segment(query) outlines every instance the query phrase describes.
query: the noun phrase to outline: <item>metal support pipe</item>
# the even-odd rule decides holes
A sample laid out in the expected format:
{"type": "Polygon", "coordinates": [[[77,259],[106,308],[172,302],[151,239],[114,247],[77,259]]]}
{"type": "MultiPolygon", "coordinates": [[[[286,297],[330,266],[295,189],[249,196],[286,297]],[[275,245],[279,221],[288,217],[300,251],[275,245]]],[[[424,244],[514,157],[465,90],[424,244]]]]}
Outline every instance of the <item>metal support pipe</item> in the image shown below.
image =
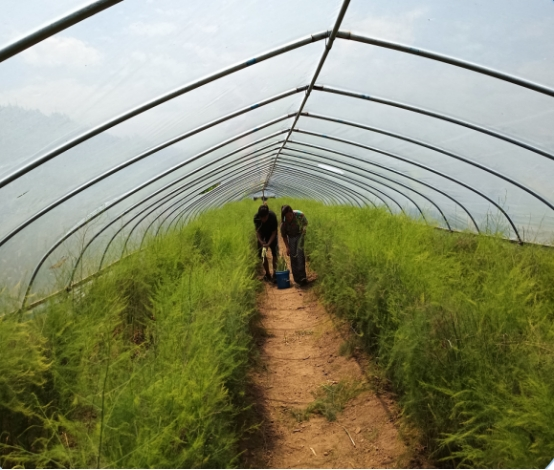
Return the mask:
{"type": "Polygon", "coordinates": [[[332,201],[334,199],[341,203],[345,203],[351,205],[357,205],[361,207],[360,203],[355,199],[358,198],[363,201],[360,195],[332,181],[325,179],[318,175],[306,173],[299,170],[294,170],[292,175],[288,172],[284,172],[281,168],[276,168],[277,175],[280,175],[287,180],[297,181],[299,186],[306,191],[311,191],[310,187],[306,185],[307,181],[311,182],[314,187],[314,191],[320,191],[314,193],[312,197],[319,199],[321,194],[329,193],[332,201]],[[318,186],[318,182],[323,180],[322,186],[318,186]]]}
{"type": "MultiPolygon", "coordinates": [[[[373,192],[376,191],[392,201],[399,207],[401,213],[407,215],[401,204],[391,196],[383,191],[368,183],[367,180],[375,182],[398,193],[412,203],[420,213],[425,221],[426,220],[422,210],[419,207],[411,198],[397,189],[380,181],[367,177],[363,177],[363,181],[361,181],[342,176],[324,168],[321,168],[317,171],[324,171],[332,176],[364,190],[381,200],[392,215],[393,213],[390,207],[383,198],[373,192]]],[[[311,166],[301,163],[305,160],[316,162],[318,161],[307,157],[299,157],[296,155],[282,152],[282,154],[300,160],[292,162],[289,158],[282,161],[293,163],[293,168],[299,165],[304,168],[312,170],[311,166]]],[[[361,176],[349,168],[348,171],[358,176],[361,176]]],[[[328,161],[330,160],[323,157],[320,158],[328,161]]],[[[286,167],[288,171],[292,167],[286,167]]]]}
{"type": "MultiPolygon", "coordinates": [[[[309,174],[313,177],[317,177],[318,179],[316,183],[321,179],[332,184],[331,188],[338,190],[338,196],[344,196],[343,191],[350,195],[351,199],[345,203],[338,200],[335,203],[347,205],[356,205],[361,208],[369,203],[374,207],[377,208],[377,204],[375,202],[350,188],[346,187],[326,178],[323,178],[316,174],[309,174]],[[359,201],[354,199],[355,198],[359,199],[359,201]]],[[[366,186],[361,186],[357,184],[352,185],[360,188],[373,195],[377,199],[381,201],[386,208],[390,211],[390,207],[385,200],[381,197],[368,190],[366,186]]],[[[285,179],[291,168],[275,167],[281,171],[280,176],[285,179]]],[[[300,178],[299,182],[302,187],[306,187],[306,185],[300,178]]],[[[322,191],[322,186],[317,186],[316,191],[322,191]]]]}
{"type": "Polygon", "coordinates": [[[360,35],[346,31],[339,31],[337,37],[343,39],[368,44],[379,47],[398,51],[404,53],[418,56],[445,63],[495,78],[504,81],[550,96],[554,97],[554,89],[502,72],[476,64],[445,55],[393,42],[360,35]]]}
{"type": "MultiPolygon", "coordinates": [[[[219,193],[210,193],[203,198],[192,201],[184,201],[183,204],[187,206],[181,209],[178,215],[179,220],[182,216],[186,216],[186,219],[184,223],[188,223],[195,217],[206,210],[213,207],[221,201],[224,203],[229,202],[230,198],[235,198],[244,192],[245,188],[249,187],[252,191],[256,189],[256,187],[252,188],[249,182],[234,185],[227,185],[223,188],[215,188],[220,189],[219,193]]],[[[304,195],[309,195],[310,191],[303,188],[304,195]]],[[[259,181],[259,187],[263,186],[263,182],[259,181]]],[[[256,180],[257,176],[253,178],[256,180]]]]}
{"type": "Polygon", "coordinates": [[[373,127],[353,122],[315,114],[304,113],[306,117],[311,117],[323,120],[340,123],[352,127],[356,127],[365,130],[376,132],[398,138],[405,141],[424,147],[463,162],[480,169],[516,186],[534,197],[546,205],[552,210],[554,210],[554,205],[535,192],[524,185],[501,173],[493,169],[481,164],[468,159],[452,152],[447,151],[439,147],[414,139],[373,127]]]}
{"type": "MultiPolygon", "coordinates": [[[[130,220],[123,224],[110,240],[107,245],[100,260],[99,270],[101,271],[105,256],[111,244],[115,238],[126,226],[126,225],[149,209],[153,207],[156,209],[158,204],[167,202],[164,200],[173,198],[185,191],[193,184],[197,184],[202,178],[201,176],[196,178],[193,182],[188,182],[181,186],[175,189],[158,200],[153,202],[133,216],[130,220]]],[[[77,268],[83,257],[85,252],[100,235],[111,226],[122,219],[126,215],[136,208],[142,203],[147,202],[144,200],[132,207],[122,212],[115,217],[91,238],[83,248],[76,261],[69,280],[67,288],[70,288],[77,268]]]]}
{"type": "MultiPolygon", "coordinates": [[[[59,205],[87,188],[133,163],[134,163],[183,139],[214,125],[241,114],[247,110],[255,108],[293,94],[307,89],[307,85],[269,98],[249,107],[221,118],[168,141],[143,153],[88,182],[63,196],[25,221],[0,240],[0,247],[27,226],[59,205]]],[[[386,105],[395,107],[439,119],[474,130],[505,141],[546,157],[550,159],[554,159],[552,155],[542,150],[510,137],[489,129],[449,116],[431,111],[408,104],[368,95],[321,85],[314,85],[314,90],[375,102],[386,105]]]]}
{"type": "MultiPolygon", "coordinates": [[[[305,189],[310,189],[314,191],[316,196],[322,193],[326,190],[332,194],[331,201],[335,200],[339,204],[349,205],[361,207],[365,206],[369,202],[376,205],[366,197],[350,188],[344,186],[335,181],[323,177],[319,175],[306,172],[299,169],[287,169],[277,166],[276,171],[282,181],[293,181],[305,189]],[[306,185],[309,182],[311,186],[306,185]]],[[[357,185],[354,186],[362,187],[357,185]]]]}
{"type": "MultiPolygon", "coordinates": [[[[173,198],[177,196],[192,184],[200,184],[200,181],[204,186],[206,183],[202,176],[196,178],[193,182],[188,182],[185,188],[178,188],[154,203],[149,205],[134,216],[131,220],[126,222],[112,237],[105,249],[102,256],[99,269],[102,269],[103,261],[109,247],[117,235],[133,220],[147,210],[155,206],[147,215],[156,210],[159,206],[166,203],[165,198],[173,198]]],[[[82,258],[84,253],[99,235],[105,231],[108,227],[112,225],[128,213],[130,212],[130,210],[126,210],[114,219],[99,232],[92,237],[82,250],[73,268],[68,287],[69,289],[78,265],[82,258]]],[[[230,165],[236,165],[237,161],[233,161],[221,166],[220,168],[226,167],[230,165]]],[[[255,166],[259,165],[259,161],[249,163],[249,166],[255,166]]],[[[241,157],[241,159],[252,156],[251,154],[241,157]]],[[[221,174],[219,173],[215,177],[220,180],[221,174]]],[[[201,169],[214,164],[212,163],[201,169]]],[[[134,209],[138,204],[131,208],[134,209]]],[[[200,172],[200,169],[195,170],[200,172]]]]}
{"type": "Polygon", "coordinates": [[[253,110],[287,97],[291,96],[307,89],[307,85],[301,87],[295,88],[268,98],[217,119],[211,121],[187,132],[166,141],[161,144],[149,149],[130,159],[116,166],[72,190],[48,205],[27,219],[0,240],[0,246],[1,246],[26,227],[46,214],[61,204],[72,198],[88,188],[126,168],[160,151],[186,139],[212,127],[253,110]]]}
{"type": "MultiPolygon", "coordinates": [[[[42,257],[32,274],[23,300],[21,309],[24,308],[33,283],[41,267],[52,252],[73,234],[111,208],[142,189],[177,170],[187,164],[233,141],[237,140],[241,137],[235,137],[198,154],[190,159],[175,166],[161,173],[111,202],[106,204],[83,221],[74,227],[57,241],[42,257]]],[[[288,132],[288,129],[276,132],[256,141],[241,147],[227,154],[219,159],[225,158],[240,152],[245,149],[258,144],[260,142],[284,133],[288,132]]],[[[152,197],[162,192],[181,181],[188,176],[186,175],[178,179],[167,184],[150,195],[146,198],[152,197]]],[[[132,206],[128,211],[141,204],[143,200],[132,206]]],[[[261,128],[256,128],[254,132],[261,128]]]]}
{"type": "MultiPolygon", "coordinates": [[[[359,143],[326,135],[317,134],[309,131],[295,130],[296,132],[336,141],[379,153],[390,157],[419,167],[441,176],[452,181],[454,181],[477,193],[477,191],[464,183],[460,182],[449,176],[431,168],[413,161],[404,158],[392,153],[388,152],[369,146],[364,145],[359,143]]],[[[520,243],[523,243],[518,231],[513,222],[505,212],[501,209],[502,212],[506,217],[514,231],[520,243]]],[[[478,193],[487,200],[492,201],[487,196],[480,192],[478,193]]],[[[496,207],[500,207],[494,203],[496,207]]]]}
{"type": "MultiPolygon", "coordinates": [[[[366,175],[356,172],[355,169],[358,169],[365,173],[374,173],[352,164],[346,164],[349,168],[340,168],[368,180],[373,181],[387,188],[397,192],[406,198],[414,205],[421,215],[424,221],[429,224],[424,213],[417,203],[409,196],[396,188],[366,175]]],[[[447,227],[450,231],[452,230],[448,220],[438,205],[429,198],[418,191],[410,187],[392,179],[378,175],[415,193],[425,199],[436,208],[443,218],[447,227]]],[[[282,152],[282,154],[297,159],[301,161],[306,160],[311,161],[316,163],[322,160],[338,165],[342,163],[337,163],[333,160],[327,157],[321,155],[317,155],[318,159],[314,159],[307,156],[299,157],[296,155],[282,152]]],[[[345,176],[344,181],[351,182],[345,176]]],[[[332,173],[330,170],[322,169],[324,171],[332,173]]],[[[295,162],[295,166],[300,163],[295,162]]],[[[378,191],[379,190],[371,186],[371,187],[378,191]]],[[[405,214],[404,210],[401,211],[405,214]]]]}
{"type": "MultiPolygon", "coordinates": [[[[324,187],[331,185],[332,188],[338,190],[338,194],[344,197],[349,196],[349,200],[345,202],[350,205],[357,205],[361,207],[369,202],[376,208],[376,204],[362,194],[331,179],[323,177],[316,173],[310,173],[301,171],[297,168],[304,168],[308,170],[313,170],[305,165],[299,165],[298,167],[292,168],[281,166],[275,166],[276,170],[279,170],[283,178],[290,176],[298,176],[301,178],[296,180],[302,185],[306,186],[306,182],[302,183],[302,178],[308,178],[308,174],[313,181],[322,183],[318,187],[317,191],[321,191],[323,186],[324,187]]],[[[369,190],[363,184],[356,182],[351,185],[359,189],[370,193],[382,201],[385,206],[390,212],[390,207],[383,198],[376,195],[369,190]]],[[[396,201],[389,197],[394,203],[396,201]]]]}
{"type": "MultiPolygon", "coordinates": [[[[393,203],[397,205],[401,212],[405,214],[405,212],[401,204],[397,201],[391,196],[369,184],[366,181],[362,182],[355,180],[349,179],[341,175],[335,174],[329,171],[322,168],[320,171],[324,171],[332,175],[333,177],[346,182],[362,190],[364,190],[370,193],[374,196],[381,200],[390,213],[393,214],[392,210],[386,201],[381,197],[372,191],[376,191],[392,201],[393,203]]],[[[307,165],[303,165],[299,162],[294,165],[299,165],[304,168],[314,171],[313,168],[307,165]]],[[[287,167],[286,171],[291,171],[291,167],[287,167]]],[[[400,191],[396,190],[399,193],[404,196],[400,191]]],[[[383,186],[387,186],[385,184],[381,183],[383,186]]],[[[388,188],[395,190],[394,188],[390,187],[388,188]]],[[[347,188],[343,186],[344,189],[348,189],[347,188]]]]}
{"type": "MultiPolygon", "coordinates": [[[[113,235],[105,249],[100,262],[100,266],[99,271],[101,271],[104,258],[107,252],[110,245],[118,234],[130,223],[136,218],[143,214],[143,210],[133,216],[131,219],[124,223],[122,227],[113,235]]],[[[99,236],[125,214],[122,215],[113,220],[102,228],[99,232],[95,234],[93,238],[90,240],[85,249],[99,236]]],[[[67,289],[71,288],[76,268],[84,252],[84,249],[81,253],[80,257],[77,261],[73,270],[67,289]]],[[[159,201],[158,201],[152,205],[156,205],[159,201]]],[[[122,259],[123,255],[119,258],[122,259]]],[[[153,209],[156,210],[156,207],[153,209]]]]}
{"type": "MultiPolygon", "coordinates": [[[[300,180],[299,183],[300,190],[297,186],[290,186],[285,183],[279,183],[274,187],[282,187],[291,191],[293,195],[303,197],[310,197],[316,200],[321,199],[321,194],[314,191],[303,184],[304,180],[300,180]]],[[[199,202],[203,202],[197,200],[188,208],[191,209],[198,205],[199,202]]],[[[201,212],[206,208],[206,203],[197,209],[201,212]]],[[[179,216],[179,219],[185,215],[185,213],[183,210],[179,216]]],[[[331,190],[331,195],[334,191],[330,188],[326,188],[326,191],[331,190]]],[[[189,217],[184,223],[185,223],[193,219],[189,217]]],[[[280,171],[275,175],[280,176],[280,171]]],[[[240,191],[234,193],[235,195],[240,193],[240,191]]],[[[198,211],[194,214],[197,215],[198,211]]],[[[324,192],[326,192],[320,189],[319,189],[324,192]]],[[[336,192],[335,195],[336,198],[336,192]]],[[[325,204],[326,203],[324,199],[325,204]]]]}
{"type": "Polygon", "coordinates": [[[425,109],[418,106],[405,103],[372,95],[359,93],[347,90],[321,85],[315,85],[313,90],[359,99],[374,102],[388,106],[394,107],[434,118],[438,119],[473,130],[504,141],[543,156],[554,161],[554,155],[520,140],[494,130],[451,116],[438,112],[425,109]]]}
{"type": "MultiPolygon", "coordinates": [[[[190,183],[187,183],[183,189],[177,192],[167,199],[165,198],[154,202],[141,210],[130,219],[125,222],[114,234],[106,246],[100,261],[99,270],[101,270],[106,255],[111,244],[124,228],[136,219],[140,217],[140,219],[132,228],[129,232],[124,243],[120,258],[124,256],[127,246],[134,229],[142,223],[142,221],[154,212],[160,209],[165,204],[172,201],[175,197],[179,196],[190,187],[190,183]]],[[[259,166],[259,161],[254,162],[249,162],[244,166],[235,169],[234,162],[230,162],[222,166],[232,166],[232,171],[222,176],[225,178],[250,168],[253,166],[259,166]]],[[[193,184],[202,185],[205,183],[201,176],[195,180],[193,184]]],[[[190,189],[196,193],[194,194],[188,193],[183,197],[195,196],[198,189],[196,189],[190,189]]],[[[109,224],[102,229],[102,232],[107,229],[109,224]]],[[[163,212],[154,219],[155,220],[163,214],[163,212]]]]}
{"type": "MultiPolygon", "coordinates": [[[[43,156],[39,160],[46,161],[97,134],[121,122],[191,90],[245,67],[296,48],[322,39],[330,35],[328,31],[310,36],[308,39],[301,40],[271,51],[257,58],[224,70],[156,99],[112,120],[69,142],[62,148],[55,149],[56,155],[50,154],[43,156]]],[[[356,41],[388,48],[437,60],[498,78],[543,93],[550,94],[554,93],[551,89],[522,80],[516,77],[452,58],[394,43],[361,36],[346,32],[338,32],[337,37],[356,41]]],[[[535,147],[492,131],[452,118],[446,118],[442,118],[504,140],[554,160],[552,155],[535,147]]],[[[374,97],[342,91],[328,87],[314,85],[312,88],[317,90],[349,95],[384,103],[388,100],[380,100],[374,97]]],[[[389,104],[436,117],[440,117],[436,113],[427,112],[399,103],[394,104],[389,100],[389,104]]],[[[7,180],[0,181],[0,187],[12,180],[10,176],[7,180]]],[[[97,2],[93,5],[105,4],[109,6],[110,2],[97,2]]],[[[27,171],[23,168],[15,172],[23,174],[27,171]]]]}
{"type": "MultiPolygon", "coordinates": [[[[170,223],[170,225],[175,224],[175,226],[179,223],[180,219],[181,216],[178,216],[175,220],[170,223]]],[[[381,198],[380,198],[391,213],[392,213],[391,209],[390,208],[385,201],[381,198]]],[[[346,189],[348,192],[348,188],[341,187],[341,191],[345,191],[346,189]]],[[[301,186],[305,187],[305,182],[300,184],[302,185],[301,186]]],[[[375,207],[375,205],[370,199],[369,202],[371,202],[375,207]]],[[[315,177],[317,175],[311,175],[315,177]]],[[[355,203],[358,205],[359,207],[359,203],[355,203]]],[[[352,192],[351,192],[353,194],[357,194],[352,192]]]]}
{"type": "MultiPolygon", "coordinates": [[[[409,142],[419,146],[421,146],[453,158],[463,158],[434,145],[393,132],[388,131],[371,126],[367,126],[363,124],[321,115],[313,113],[302,113],[302,116],[337,123],[378,133],[409,142]]],[[[465,211],[470,217],[478,232],[479,232],[479,228],[468,211],[465,211]]],[[[455,202],[462,207],[458,202],[455,202]]]]}
{"type": "MultiPolygon", "coordinates": [[[[220,170],[225,168],[229,165],[235,165],[245,159],[246,159],[261,155],[256,155],[259,151],[269,148],[279,144],[279,141],[268,145],[242,156],[235,160],[221,165],[213,169],[210,171],[214,174],[220,170]]],[[[193,180],[188,182],[164,196],[157,201],[158,203],[167,197],[174,197],[175,194],[187,189],[192,185],[200,181],[204,181],[204,175],[200,175],[193,180]]],[[[179,179],[179,181],[192,177],[193,175],[211,167],[222,160],[229,157],[225,156],[220,159],[208,163],[196,169],[184,177],[179,179]]],[[[75,265],[73,272],[74,273],[78,263],[87,248],[92,243],[93,239],[91,239],[87,245],[83,248],[75,265]]],[[[110,240],[101,258],[99,269],[102,268],[103,261],[109,247],[109,246],[113,240],[110,240]]],[[[268,153],[276,150],[273,148],[267,151],[268,153]]],[[[150,198],[146,197],[142,202],[145,202],[150,198]]],[[[220,175],[221,174],[217,173],[219,179],[220,175]]],[[[114,221],[119,219],[117,216],[114,221]]],[[[146,208],[153,207],[151,205],[146,208]]],[[[133,207],[138,207],[139,204],[133,207]]],[[[70,281],[73,279],[73,274],[70,281]]],[[[126,211],[122,214],[125,215],[126,211]]]]}
{"type": "MultiPolygon", "coordinates": [[[[477,232],[480,233],[480,230],[471,213],[458,201],[447,193],[425,182],[388,167],[363,159],[327,148],[295,141],[289,139],[289,143],[293,143],[304,146],[340,155],[346,158],[383,169],[427,187],[446,197],[463,209],[472,222],[477,232]]],[[[396,183],[398,182],[381,174],[364,168],[353,165],[350,163],[342,163],[350,167],[357,168],[361,170],[396,183]]],[[[303,150],[290,147],[286,147],[290,150],[318,157],[324,158],[324,156],[320,154],[315,154],[303,150]]],[[[336,165],[339,161],[329,158],[329,161],[336,165]]],[[[436,204],[433,202],[431,203],[438,208],[436,204]]],[[[420,196],[424,197],[422,194],[418,192],[420,196]]]]}
{"type": "MultiPolygon", "coordinates": [[[[333,197],[338,201],[343,201],[347,203],[354,203],[361,207],[359,203],[356,201],[356,197],[360,198],[361,197],[352,191],[346,191],[346,195],[344,192],[345,188],[339,186],[331,181],[332,187],[326,186],[324,185],[317,190],[324,194],[327,193],[331,196],[331,201],[333,197]],[[334,187],[338,187],[335,193],[334,187]]],[[[286,178],[297,181],[304,191],[308,191],[312,188],[306,187],[306,182],[309,181],[313,183],[325,179],[317,175],[308,174],[297,169],[292,176],[290,173],[285,174],[286,178]]],[[[276,169],[280,174],[284,174],[281,169],[276,169]]],[[[202,209],[199,208],[195,211],[197,212],[202,209]]],[[[318,195],[317,191],[314,196],[318,195]]],[[[324,182],[329,183],[329,180],[324,182]]]]}
{"type": "MultiPolygon", "coordinates": [[[[325,48],[319,62],[315,72],[306,92],[297,114],[291,127],[291,131],[287,136],[283,145],[284,146],[290,137],[292,130],[295,126],[299,118],[300,114],[303,110],[328,55],[331,49],[338,32],[343,19],[346,13],[350,0],[343,0],[339,13],[333,28],[325,45],[325,48]]],[[[272,173],[271,169],[264,184],[264,192],[272,173]]],[[[275,164],[277,161],[281,151],[279,151],[275,158],[275,164]]]]}
{"type": "MultiPolygon", "coordinates": [[[[553,155],[541,149],[496,131],[450,116],[405,103],[375,96],[322,85],[314,85],[313,90],[369,101],[409,111],[455,124],[504,141],[542,156],[554,160],[553,155]]],[[[144,152],[130,160],[106,172],[73,190],[52,203],[32,216],[10,232],[0,240],[1,246],[26,227],[53,209],[82,191],[126,167],[148,156],[200,131],[238,115],[242,111],[238,111],[189,132],[144,152]]],[[[291,90],[282,94],[271,97],[245,109],[253,109],[266,104],[293,94],[295,90],[291,90]]],[[[295,89],[299,92],[307,89],[308,85],[295,89]]]]}
{"type": "MultiPolygon", "coordinates": [[[[275,152],[278,149],[274,146],[280,144],[280,142],[277,142],[273,144],[273,148],[267,151],[257,155],[255,156],[258,157],[267,153],[275,152]]],[[[239,162],[243,157],[241,157],[237,159],[236,158],[235,162],[239,162]]],[[[259,151],[259,150],[251,154],[247,154],[247,156],[253,155],[255,153],[259,151]]],[[[170,223],[168,227],[168,231],[171,227],[172,223],[170,223]]],[[[161,224],[162,225],[165,223],[166,219],[163,220],[161,224]]],[[[147,228],[144,235],[145,236],[148,229],[147,228]]],[[[144,237],[143,236],[143,241],[144,239],[144,237]]],[[[219,177],[219,172],[218,175],[219,177]]],[[[141,245],[142,247],[142,242],[141,245]]]]}
{"type": "MultiPolygon", "coordinates": [[[[478,233],[480,232],[479,228],[471,213],[458,201],[453,198],[447,193],[423,181],[383,165],[364,159],[328,148],[298,141],[289,140],[289,143],[293,143],[299,145],[332,153],[383,169],[428,187],[450,199],[462,208],[471,220],[478,233]]],[[[454,178],[436,171],[436,170],[397,156],[401,160],[427,170],[459,185],[473,192],[486,200],[502,212],[506,217],[512,226],[510,219],[501,207],[493,200],[478,190],[454,178]]]]}
{"type": "MultiPolygon", "coordinates": [[[[261,160],[257,160],[253,163],[248,161],[249,164],[239,168],[234,167],[240,162],[237,160],[221,166],[220,168],[213,170],[214,178],[220,180],[225,179],[237,171],[243,171],[253,165],[264,165],[268,157],[265,157],[261,160]],[[223,174],[220,172],[227,170],[227,166],[232,166],[233,170],[229,173],[223,174]]],[[[141,248],[148,231],[155,221],[173,207],[176,203],[172,201],[165,201],[159,206],[146,214],[133,226],[126,238],[122,252],[122,257],[125,252],[128,243],[134,231],[154,210],[161,209],[161,205],[169,202],[172,203],[153,219],[144,231],[139,249],[141,248]]],[[[160,229],[167,217],[167,215],[159,226],[154,237],[157,237],[160,229]]],[[[202,179],[201,183],[204,185],[211,185],[211,181],[202,179]]],[[[273,153],[277,149],[273,148],[273,149],[258,155],[257,158],[266,153],[273,153]]],[[[195,196],[197,190],[195,190],[195,196]]]]}
{"type": "Polygon", "coordinates": [[[209,83],[260,62],[284,53],[326,38],[330,34],[325,31],[295,41],[262,54],[256,57],[229,67],[172,91],[159,97],[134,108],[99,125],[32,161],[10,174],[0,180],[0,188],[6,185],[55,157],[101,133],[144,112],[209,83]]]}
{"type": "MultiPolygon", "coordinates": [[[[206,202],[205,200],[203,206],[198,206],[190,212],[190,217],[186,220],[190,221],[200,213],[205,210],[206,202]]],[[[303,175],[296,178],[296,180],[302,188],[302,190],[309,193],[312,189],[307,188],[305,184],[306,180],[305,175],[303,175]],[[300,185],[304,184],[304,186],[300,185]]],[[[227,193],[217,196],[217,200],[216,205],[220,200],[222,204],[228,202],[227,193]]],[[[331,188],[327,187],[324,189],[320,189],[323,193],[328,192],[332,195],[334,191],[331,188]]],[[[319,197],[319,193],[314,192],[312,197],[319,197]]],[[[277,169],[277,174],[281,174],[281,170],[277,169]]],[[[286,175],[288,179],[291,175],[286,175]]],[[[213,204],[210,208],[215,206],[213,204]]],[[[315,176],[314,174],[310,176],[315,176]]],[[[233,188],[230,188],[231,191],[233,188]]],[[[340,198],[340,194],[338,197],[340,198]]]]}
{"type": "Polygon", "coordinates": [[[0,50],[0,63],[20,53],[38,43],[70,27],[119,3],[124,0],[99,0],[86,6],[74,11],[55,21],[37,30],[18,40],[13,42],[0,50]]]}
{"type": "MultiPolygon", "coordinates": [[[[293,117],[295,113],[291,113],[272,120],[265,123],[260,126],[256,127],[224,141],[212,147],[165,171],[153,179],[151,179],[129,192],[109,203],[112,205],[121,201],[126,198],[131,194],[151,184],[155,181],[187,164],[191,163],[206,155],[227,145],[265,128],[287,119],[293,117]]],[[[25,222],[13,230],[0,240],[0,247],[26,226],[30,223],[30,222],[25,222]]],[[[278,131],[263,139],[262,140],[270,138],[274,136],[288,131],[288,129],[282,131],[278,131]]],[[[32,222],[45,213],[43,210],[31,218],[31,222],[32,222]]],[[[50,210],[58,204],[58,200],[46,209],[50,210]]]]}

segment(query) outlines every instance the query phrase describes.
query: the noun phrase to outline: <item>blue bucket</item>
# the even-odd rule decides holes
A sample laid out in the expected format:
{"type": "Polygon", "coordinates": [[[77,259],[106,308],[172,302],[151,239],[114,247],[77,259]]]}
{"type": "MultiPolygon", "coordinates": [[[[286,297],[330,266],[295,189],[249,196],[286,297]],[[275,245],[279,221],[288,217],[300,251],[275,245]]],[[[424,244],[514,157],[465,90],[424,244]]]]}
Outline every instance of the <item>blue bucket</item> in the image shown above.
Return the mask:
{"type": "Polygon", "coordinates": [[[289,276],[290,272],[291,271],[288,270],[284,271],[277,271],[275,272],[275,276],[277,281],[277,285],[278,289],[285,289],[291,287],[290,282],[290,280],[289,276]]]}

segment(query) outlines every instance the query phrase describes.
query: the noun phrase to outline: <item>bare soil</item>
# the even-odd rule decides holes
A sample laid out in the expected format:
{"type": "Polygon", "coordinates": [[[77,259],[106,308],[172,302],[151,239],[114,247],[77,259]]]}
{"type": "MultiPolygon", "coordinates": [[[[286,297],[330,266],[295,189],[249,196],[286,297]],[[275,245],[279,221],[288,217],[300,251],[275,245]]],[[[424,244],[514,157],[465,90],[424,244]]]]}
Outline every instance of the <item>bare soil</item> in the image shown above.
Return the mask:
{"type": "Polygon", "coordinates": [[[345,347],[353,334],[347,325],[328,313],[318,301],[312,288],[317,279],[308,267],[309,283],[307,287],[294,286],[288,289],[278,289],[275,284],[266,283],[259,301],[260,318],[258,328],[259,361],[251,372],[251,397],[257,422],[261,424],[253,430],[242,444],[243,452],[242,465],[251,468],[419,468],[427,466],[421,454],[414,432],[402,424],[394,396],[372,372],[371,363],[360,349],[345,347]],[[335,422],[319,414],[310,414],[308,420],[301,420],[302,412],[322,394],[323,387],[345,384],[360,391],[347,402],[342,412],[337,413],[335,422]],[[340,355],[341,350],[350,354],[340,355]]]}

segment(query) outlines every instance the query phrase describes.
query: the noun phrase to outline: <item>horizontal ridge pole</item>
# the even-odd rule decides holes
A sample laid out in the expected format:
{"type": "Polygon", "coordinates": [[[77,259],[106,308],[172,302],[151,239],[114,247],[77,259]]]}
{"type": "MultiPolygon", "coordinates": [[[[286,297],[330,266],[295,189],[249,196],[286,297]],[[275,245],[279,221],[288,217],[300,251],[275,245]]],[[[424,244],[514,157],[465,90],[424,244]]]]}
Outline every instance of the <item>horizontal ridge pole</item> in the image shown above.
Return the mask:
{"type": "MultiPolygon", "coordinates": [[[[291,126],[291,130],[285,139],[283,146],[284,147],[298,121],[300,114],[303,110],[324,64],[331,49],[338,32],[343,19],[346,13],[350,0],[343,0],[341,7],[333,28],[325,45],[325,48],[319,61],[316,70],[308,87],[293,123],[291,126]]],[[[270,177],[271,179],[272,170],[269,171],[262,191],[265,192],[265,188],[267,187],[270,177]]],[[[282,148],[277,154],[275,158],[275,164],[277,161],[282,148]]]]}

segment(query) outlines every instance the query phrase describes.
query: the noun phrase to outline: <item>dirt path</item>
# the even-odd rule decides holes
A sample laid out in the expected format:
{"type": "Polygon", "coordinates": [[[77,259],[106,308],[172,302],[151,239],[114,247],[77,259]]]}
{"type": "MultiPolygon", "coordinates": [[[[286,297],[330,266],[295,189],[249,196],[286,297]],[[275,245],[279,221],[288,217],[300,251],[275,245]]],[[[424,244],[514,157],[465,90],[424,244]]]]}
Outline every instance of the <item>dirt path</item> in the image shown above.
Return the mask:
{"type": "MultiPolygon", "coordinates": [[[[399,436],[398,409],[388,393],[377,393],[369,384],[367,361],[358,350],[355,355],[340,355],[338,351],[348,349],[348,330],[329,315],[317,300],[310,285],[304,288],[277,289],[276,285],[266,284],[259,307],[261,313],[259,345],[260,360],[251,377],[253,398],[256,404],[255,411],[262,424],[244,443],[243,465],[258,468],[407,468],[420,466],[413,450],[408,448],[399,436]],[[306,408],[314,403],[318,397],[320,412],[307,413],[306,408]],[[320,413],[331,414],[336,411],[336,421],[330,421],[320,413]],[[335,409],[348,397],[343,412],[335,409]]],[[[308,271],[312,287],[315,276],[308,271]]]]}

